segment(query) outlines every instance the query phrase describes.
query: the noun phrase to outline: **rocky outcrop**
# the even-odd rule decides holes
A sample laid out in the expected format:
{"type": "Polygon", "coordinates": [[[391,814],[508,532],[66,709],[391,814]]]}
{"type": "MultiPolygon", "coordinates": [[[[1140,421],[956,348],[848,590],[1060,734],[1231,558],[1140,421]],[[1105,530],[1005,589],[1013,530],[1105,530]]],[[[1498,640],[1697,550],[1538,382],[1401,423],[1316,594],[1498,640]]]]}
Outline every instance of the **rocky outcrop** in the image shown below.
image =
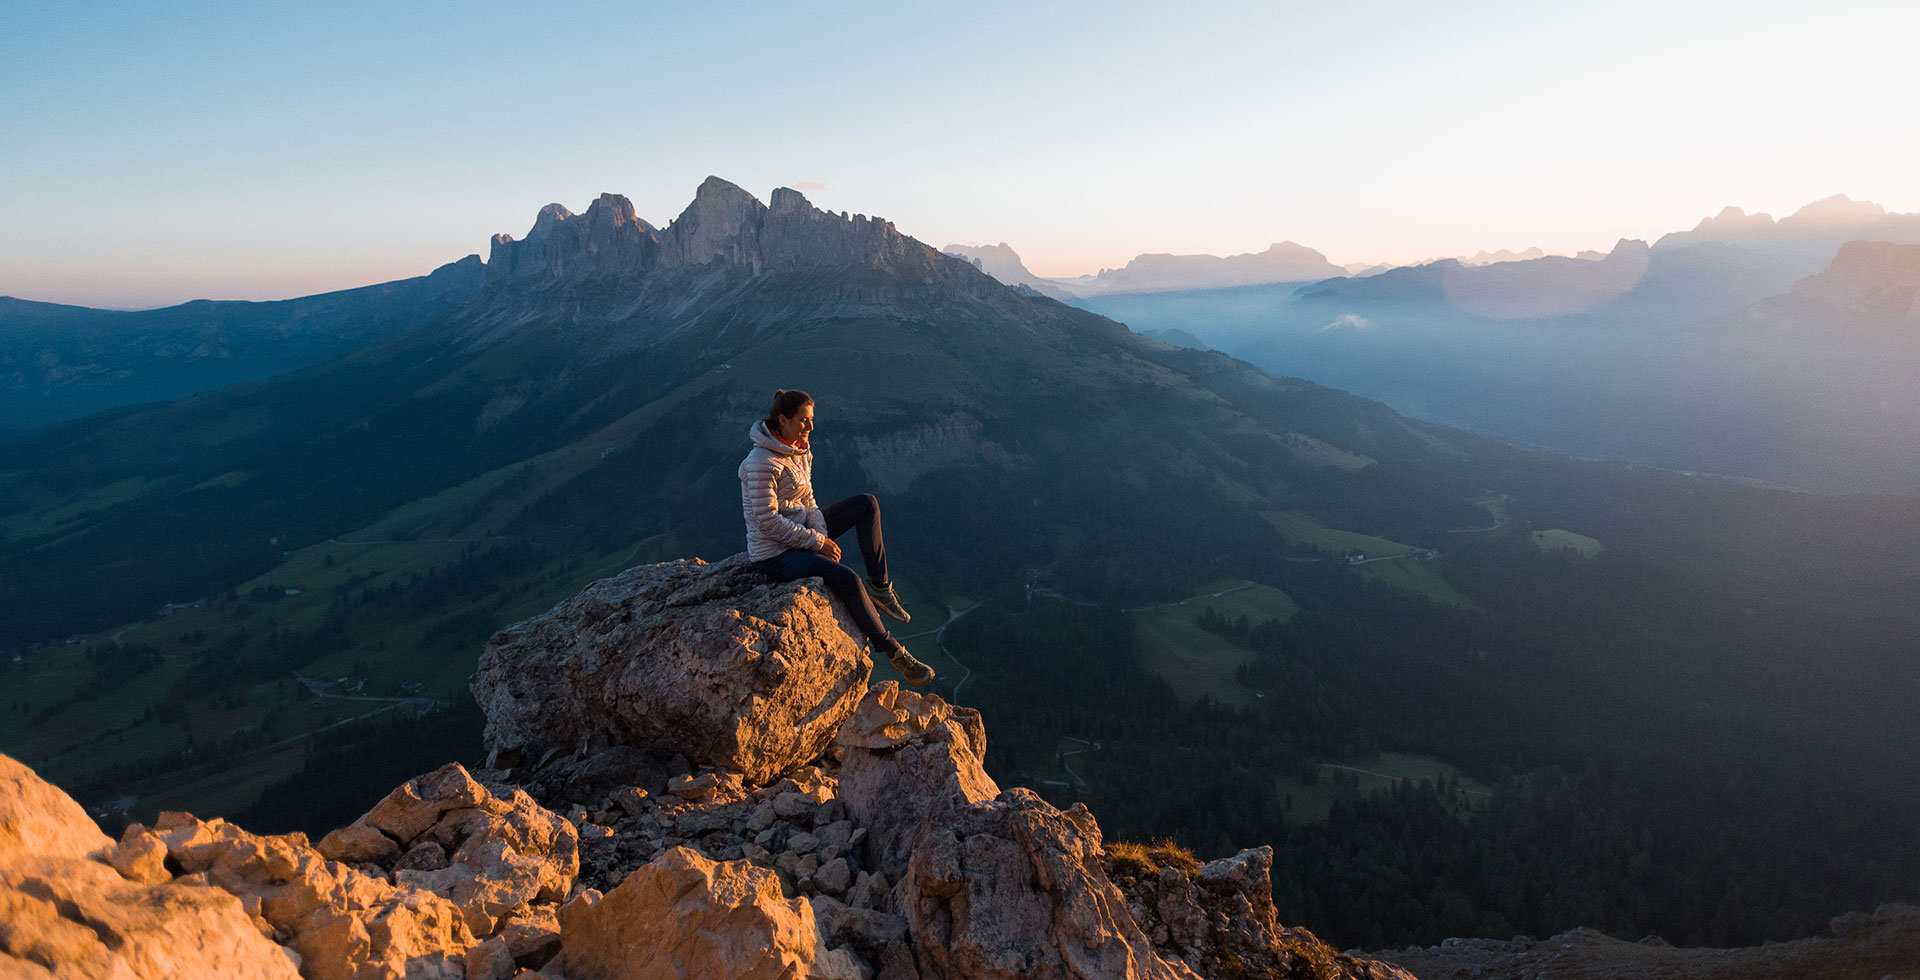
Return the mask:
{"type": "Polygon", "coordinates": [[[11,758],[0,756],[0,976],[160,980],[185,976],[217,976],[256,980],[291,980],[298,975],[300,959],[262,934],[239,898],[200,879],[175,880],[152,847],[116,847],[72,799],[11,758]]]}
{"type": "MultiPolygon", "coordinates": [[[[1411,975],[1392,965],[1336,951],[1303,929],[1283,927],[1278,920],[1271,889],[1272,848],[1263,846],[1203,865],[1186,861],[1145,864],[1136,856],[1106,861],[1129,904],[1130,912],[1164,958],[1180,961],[1202,976],[1275,976],[1298,975],[1351,977],[1372,980],[1412,980],[1411,975]]],[[[1149,858],[1154,849],[1133,848],[1149,858]]]]}
{"type": "Polygon", "coordinates": [[[721,976],[838,980],[960,980],[964,978],[1177,978],[1262,975],[1405,980],[1396,969],[1343,955],[1275,921],[1265,849],[1191,869],[1118,869],[1085,805],[1060,810],[1025,788],[1002,791],[983,769],[986,729],[979,712],[888,682],[866,687],[869,666],[827,598],[804,583],[771,584],[740,559],[640,567],[597,583],[545,615],[502,631],[487,648],[472,687],[488,714],[491,766],[473,771],[452,763],[399,785],[356,820],[311,844],[304,834],[254,835],[222,820],[166,812],[151,829],[134,823],[117,844],[100,835],[72,800],[0,756],[0,976],[141,977],[205,975],[316,980],[504,980],[533,970],[548,980],[721,976]]]}
{"type": "Polygon", "coordinates": [[[491,643],[475,682],[501,769],[482,775],[489,780],[536,783],[580,830],[585,892],[561,913],[563,969],[570,976],[616,977],[765,972],[769,976],[1172,978],[1243,974],[1250,963],[1283,975],[1306,964],[1325,977],[1398,977],[1397,970],[1349,958],[1276,922],[1268,879],[1270,852],[1254,851],[1206,867],[1198,882],[1164,880],[1149,909],[1109,877],[1101,831],[1084,805],[1060,811],[1027,789],[1001,790],[984,770],[986,730],[979,712],[882,681],[834,716],[831,742],[782,747],[788,762],[761,764],[766,748],[752,739],[714,736],[752,724],[711,704],[782,699],[763,691],[792,672],[742,682],[744,667],[722,682],[703,664],[813,634],[816,646],[834,649],[821,614],[805,611],[820,596],[795,584],[770,588],[736,559],[713,566],[681,563],[638,569],[599,583],[542,618],[505,630],[491,643]],[[531,758],[525,733],[620,709],[601,693],[610,687],[644,697],[648,715],[680,719],[670,729],[641,718],[615,731],[563,728],[583,748],[531,758]],[[588,774],[642,773],[646,783],[606,789],[588,774]],[[627,686],[625,670],[680,679],[643,690],[627,686]],[[665,788],[651,762],[667,750],[662,738],[674,739],[665,788]],[[701,923],[690,935],[663,922],[701,923]],[[626,743],[595,750],[590,742],[617,739],[626,743]]]}
{"type": "Polygon", "coordinates": [[[525,791],[515,788],[496,796],[456,763],[404,783],[352,824],[326,835],[317,847],[325,858],[356,864],[395,883],[423,889],[451,902],[474,936],[493,934],[503,921],[536,904],[565,900],[579,870],[578,835],[572,824],[537,804],[525,791]]]}
{"type": "Polygon", "coordinates": [[[187,814],[165,813],[151,830],[137,824],[128,828],[127,839],[150,835],[164,846],[170,863],[191,878],[206,882],[240,899],[261,933],[295,951],[301,958],[301,975],[311,980],[392,980],[421,976],[460,976],[465,952],[476,938],[458,908],[444,898],[419,889],[396,886],[384,878],[323,858],[302,835],[253,835],[222,820],[200,821],[187,814]]]}
{"type": "Polygon", "coordinates": [[[1183,978],[1195,976],[1185,965],[1159,956],[1100,865],[1101,837],[1091,814],[1080,804],[1062,813],[1027,789],[1012,789],[993,802],[968,807],[951,822],[928,826],[914,847],[901,893],[922,974],[948,978],[1183,978]]]}
{"type": "Polygon", "coordinates": [[[257,931],[299,954],[307,980],[364,980],[467,975],[468,963],[538,967],[558,950],[557,903],[569,896],[579,865],[576,829],[517,789],[496,793],[479,784],[461,766],[451,764],[401,785],[352,824],[326,835],[316,849],[303,835],[253,835],[221,820],[202,821],[185,814],[164,814],[153,829],[130,826],[119,847],[137,863],[156,853],[166,856],[160,874],[169,866],[241,900],[257,931]]]}
{"type": "Polygon", "coordinates": [[[823,750],[862,697],[872,666],[843,610],[822,591],[801,582],[774,584],[742,556],[711,565],[695,560],[637,567],[597,583],[547,613],[501,631],[488,644],[470,688],[487,716],[486,745],[509,764],[559,751],[618,745],[644,746],[682,755],[695,765],[725,766],[758,786],[809,760],[823,750]]]}
{"type": "Polygon", "coordinates": [[[916,842],[935,827],[949,825],[969,806],[997,798],[1000,789],[984,770],[985,730],[979,711],[953,707],[937,696],[901,690],[895,681],[884,681],[874,687],[836,738],[841,760],[839,792],[853,818],[870,832],[876,868],[893,881],[900,881],[916,842]]]}

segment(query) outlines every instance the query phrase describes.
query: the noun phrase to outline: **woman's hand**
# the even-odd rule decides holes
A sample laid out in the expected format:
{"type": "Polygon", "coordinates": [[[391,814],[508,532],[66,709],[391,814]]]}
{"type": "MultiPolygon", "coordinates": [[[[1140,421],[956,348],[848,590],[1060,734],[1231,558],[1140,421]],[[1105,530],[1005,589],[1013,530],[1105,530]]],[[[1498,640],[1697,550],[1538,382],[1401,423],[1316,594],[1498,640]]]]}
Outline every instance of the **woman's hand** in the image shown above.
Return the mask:
{"type": "Polygon", "coordinates": [[[822,547],[818,549],[818,553],[830,560],[835,561],[839,561],[841,557],[841,550],[835,542],[831,539],[825,539],[822,547]]]}

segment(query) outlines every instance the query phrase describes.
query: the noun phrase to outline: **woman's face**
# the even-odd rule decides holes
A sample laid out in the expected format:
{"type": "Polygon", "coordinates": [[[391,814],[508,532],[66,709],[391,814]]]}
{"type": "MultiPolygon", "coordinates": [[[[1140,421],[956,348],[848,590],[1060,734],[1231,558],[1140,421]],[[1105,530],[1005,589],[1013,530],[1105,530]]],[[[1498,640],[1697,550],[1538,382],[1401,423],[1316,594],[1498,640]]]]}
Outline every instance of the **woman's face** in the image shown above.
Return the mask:
{"type": "Polygon", "coordinates": [[[803,448],[808,445],[808,438],[813,428],[814,406],[809,403],[801,406],[793,415],[779,416],[775,419],[778,429],[776,435],[788,444],[803,448]]]}

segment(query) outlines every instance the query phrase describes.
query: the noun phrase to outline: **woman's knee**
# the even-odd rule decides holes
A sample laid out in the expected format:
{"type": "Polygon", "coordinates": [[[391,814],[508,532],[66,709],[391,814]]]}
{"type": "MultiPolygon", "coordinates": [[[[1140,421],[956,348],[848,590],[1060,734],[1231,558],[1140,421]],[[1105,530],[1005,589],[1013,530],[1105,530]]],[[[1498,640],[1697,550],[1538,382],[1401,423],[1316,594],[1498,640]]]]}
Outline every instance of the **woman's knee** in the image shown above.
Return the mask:
{"type": "Polygon", "coordinates": [[[844,593],[858,590],[861,586],[859,574],[847,565],[835,561],[820,570],[820,575],[829,588],[844,593]]]}
{"type": "Polygon", "coordinates": [[[863,493],[856,496],[862,509],[873,517],[878,518],[880,511],[879,504],[876,496],[870,493],[863,493]]]}

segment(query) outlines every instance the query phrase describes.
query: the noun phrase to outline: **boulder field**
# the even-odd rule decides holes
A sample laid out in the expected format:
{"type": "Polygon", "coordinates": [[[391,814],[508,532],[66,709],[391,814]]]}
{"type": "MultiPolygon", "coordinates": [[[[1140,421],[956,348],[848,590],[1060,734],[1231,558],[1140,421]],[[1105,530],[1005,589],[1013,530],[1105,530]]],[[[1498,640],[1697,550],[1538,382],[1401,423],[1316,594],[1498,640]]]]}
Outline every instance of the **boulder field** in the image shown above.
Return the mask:
{"type": "Polygon", "coordinates": [[[1061,811],[1025,788],[1001,789],[982,769],[986,732],[979,712],[870,678],[871,662],[833,601],[807,581],[774,585],[738,557],[712,565],[689,560],[630,569],[491,639],[470,686],[487,716],[488,764],[470,770],[454,762],[401,784],[354,822],[312,842],[303,834],[255,835],[227,823],[174,812],[108,840],[74,801],[15,761],[0,756],[0,978],[148,978],[198,976],[372,980],[395,978],[598,980],[694,977],[849,979],[1297,977],[1412,980],[1399,966],[1341,953],[1275,917],[1266,847],[1194,867],[1115,865],[1092,813],[1080,804],[1061,811]]]}

